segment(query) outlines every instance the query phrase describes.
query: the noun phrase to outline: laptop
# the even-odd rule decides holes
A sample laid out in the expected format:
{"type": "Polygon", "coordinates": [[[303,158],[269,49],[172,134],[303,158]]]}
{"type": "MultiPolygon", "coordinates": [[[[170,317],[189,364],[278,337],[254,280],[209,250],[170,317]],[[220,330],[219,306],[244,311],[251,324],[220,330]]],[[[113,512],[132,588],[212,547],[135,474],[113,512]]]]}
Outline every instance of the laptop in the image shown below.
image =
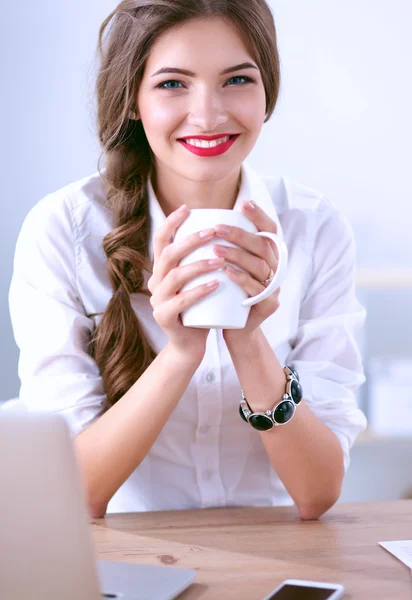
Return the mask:
{"type": "Polygon", "coordinates": [[[68,427],[62,415],[47,413],[16,413],[0,410],[0,600],[100,600],[104,598],[127,600],[173,600],[189,587],[195,578],[195,571],[172,567],[152,566],[96,560],[84,495],[68,427]]]}

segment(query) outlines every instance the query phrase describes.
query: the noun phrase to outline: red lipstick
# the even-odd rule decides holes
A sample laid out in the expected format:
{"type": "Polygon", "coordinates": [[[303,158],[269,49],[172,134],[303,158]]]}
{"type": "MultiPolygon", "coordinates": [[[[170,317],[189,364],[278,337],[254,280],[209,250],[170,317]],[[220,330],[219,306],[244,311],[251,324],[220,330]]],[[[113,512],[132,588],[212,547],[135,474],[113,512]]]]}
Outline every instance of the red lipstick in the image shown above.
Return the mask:
{"type": "Polygon", "coordinates": [[[178,140],[182,145],[182,146],[194,154],[201,157],[213,157],[221,155],[227,152],[233,145],[238,138],[239,134],[234,135],[226,134],[228,135],[220,134],[219,135],[209,136],[193,136],[186,139],[196,139],[210,141],[231,135],[228,141],[213,147],[207,148],[198,147],[187,143],[183,138],[178,140]]]}

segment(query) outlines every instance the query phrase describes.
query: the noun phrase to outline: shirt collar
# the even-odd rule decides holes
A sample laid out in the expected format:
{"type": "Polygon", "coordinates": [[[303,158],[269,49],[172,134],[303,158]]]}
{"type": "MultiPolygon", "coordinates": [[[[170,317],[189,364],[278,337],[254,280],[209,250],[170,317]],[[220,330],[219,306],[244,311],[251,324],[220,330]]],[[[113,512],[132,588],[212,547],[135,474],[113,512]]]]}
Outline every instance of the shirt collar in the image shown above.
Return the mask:
{"type": "MultiPolygon", "coordinates": [[[[273,201],[261,175],[249,166],[243,163],[241,169],[241,184],[233,210],[241,211],[241,205],[244,200],[254,200],[258,206],[262,208],[276,224],[278,234],[282,237],[282,228],[273,201]]],[[[149,208],[151,223],[150,258],[153,259],[153,235],[164,221],[166,217],[155,195],[150,179],[148,183],[149,208]]]]}

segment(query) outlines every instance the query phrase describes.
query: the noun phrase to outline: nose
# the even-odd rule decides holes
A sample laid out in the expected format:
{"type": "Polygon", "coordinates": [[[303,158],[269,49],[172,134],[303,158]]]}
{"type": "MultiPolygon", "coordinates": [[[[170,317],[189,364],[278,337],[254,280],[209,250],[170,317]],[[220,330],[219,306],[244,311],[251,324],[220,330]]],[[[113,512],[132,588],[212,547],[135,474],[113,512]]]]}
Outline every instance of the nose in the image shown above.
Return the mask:
{"type": "Polygon", "coordinates": [[[188,119],[188,123],[205,132],[213,132],[218,126],[223,124],[228,121],[227,113],[223,105],[223,100],[216,91],[204,89],[192,95],[189,110],[188,119]]]}

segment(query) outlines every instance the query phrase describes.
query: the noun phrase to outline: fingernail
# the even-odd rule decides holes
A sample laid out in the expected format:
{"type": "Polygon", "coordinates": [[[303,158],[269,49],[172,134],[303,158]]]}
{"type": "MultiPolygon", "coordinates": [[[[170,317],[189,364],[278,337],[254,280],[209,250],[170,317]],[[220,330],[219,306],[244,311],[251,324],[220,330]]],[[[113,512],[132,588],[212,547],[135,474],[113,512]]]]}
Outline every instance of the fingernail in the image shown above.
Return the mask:
{"type": "Polygon", "coordinates": [[[229,265],[226,265],[225,267],[225,271],[234,275],[238,275],[239,274],[239,270],[229,265]]]}
{"type": "Polygon", "coordinates": [[[222,266],[224,263],[224,259],[222,258],[217,258],[215,259],[210,259],[208,262],[209,265],[212,266],[222,266]]]}
{"type": "Polygon", "coordinates": [[[246,201],[244,205],[246,209],[251,210],[255,210],[256,206],[256,203],[253,201],[248,201],[247,203],[246,201]]]}
{"type": "Polygon", "coordinates": [[[216,234],[219,236],[223,236],[229,234],[231,229],[229,226],[225,225],[217,225],[216,228],[216,234]]]}
{"type": "Polygon", "coordinates": [[[227,254],[227,253],[229,249],[227,246],[223,246],[219,245],[220,246],[215,246],[214,250],[219,254],[223,254],[223,255],[227,254]]]}
{"type": "Polygon", "coordinates": [[[209,229],[205,229],[199,232],[199,237],[203,239],[206,238],[212,238],[215,234],[215,229],[213,228],[207,228],[209,229]]]}
{"type": "Polygon", "coordinates": [[[213,288],[218,287],[219,283],[219,281],[218,280],[214,280],[212,281],[207,283],[206,286],[208,288],[213,288]]]}
{"type": "Polygon", "coordinates": [[[180,206],[176,213],[178,215],[180,215],[186,212],[187,208],[187,205],[185,204],[181,206],[180,206]]]}

